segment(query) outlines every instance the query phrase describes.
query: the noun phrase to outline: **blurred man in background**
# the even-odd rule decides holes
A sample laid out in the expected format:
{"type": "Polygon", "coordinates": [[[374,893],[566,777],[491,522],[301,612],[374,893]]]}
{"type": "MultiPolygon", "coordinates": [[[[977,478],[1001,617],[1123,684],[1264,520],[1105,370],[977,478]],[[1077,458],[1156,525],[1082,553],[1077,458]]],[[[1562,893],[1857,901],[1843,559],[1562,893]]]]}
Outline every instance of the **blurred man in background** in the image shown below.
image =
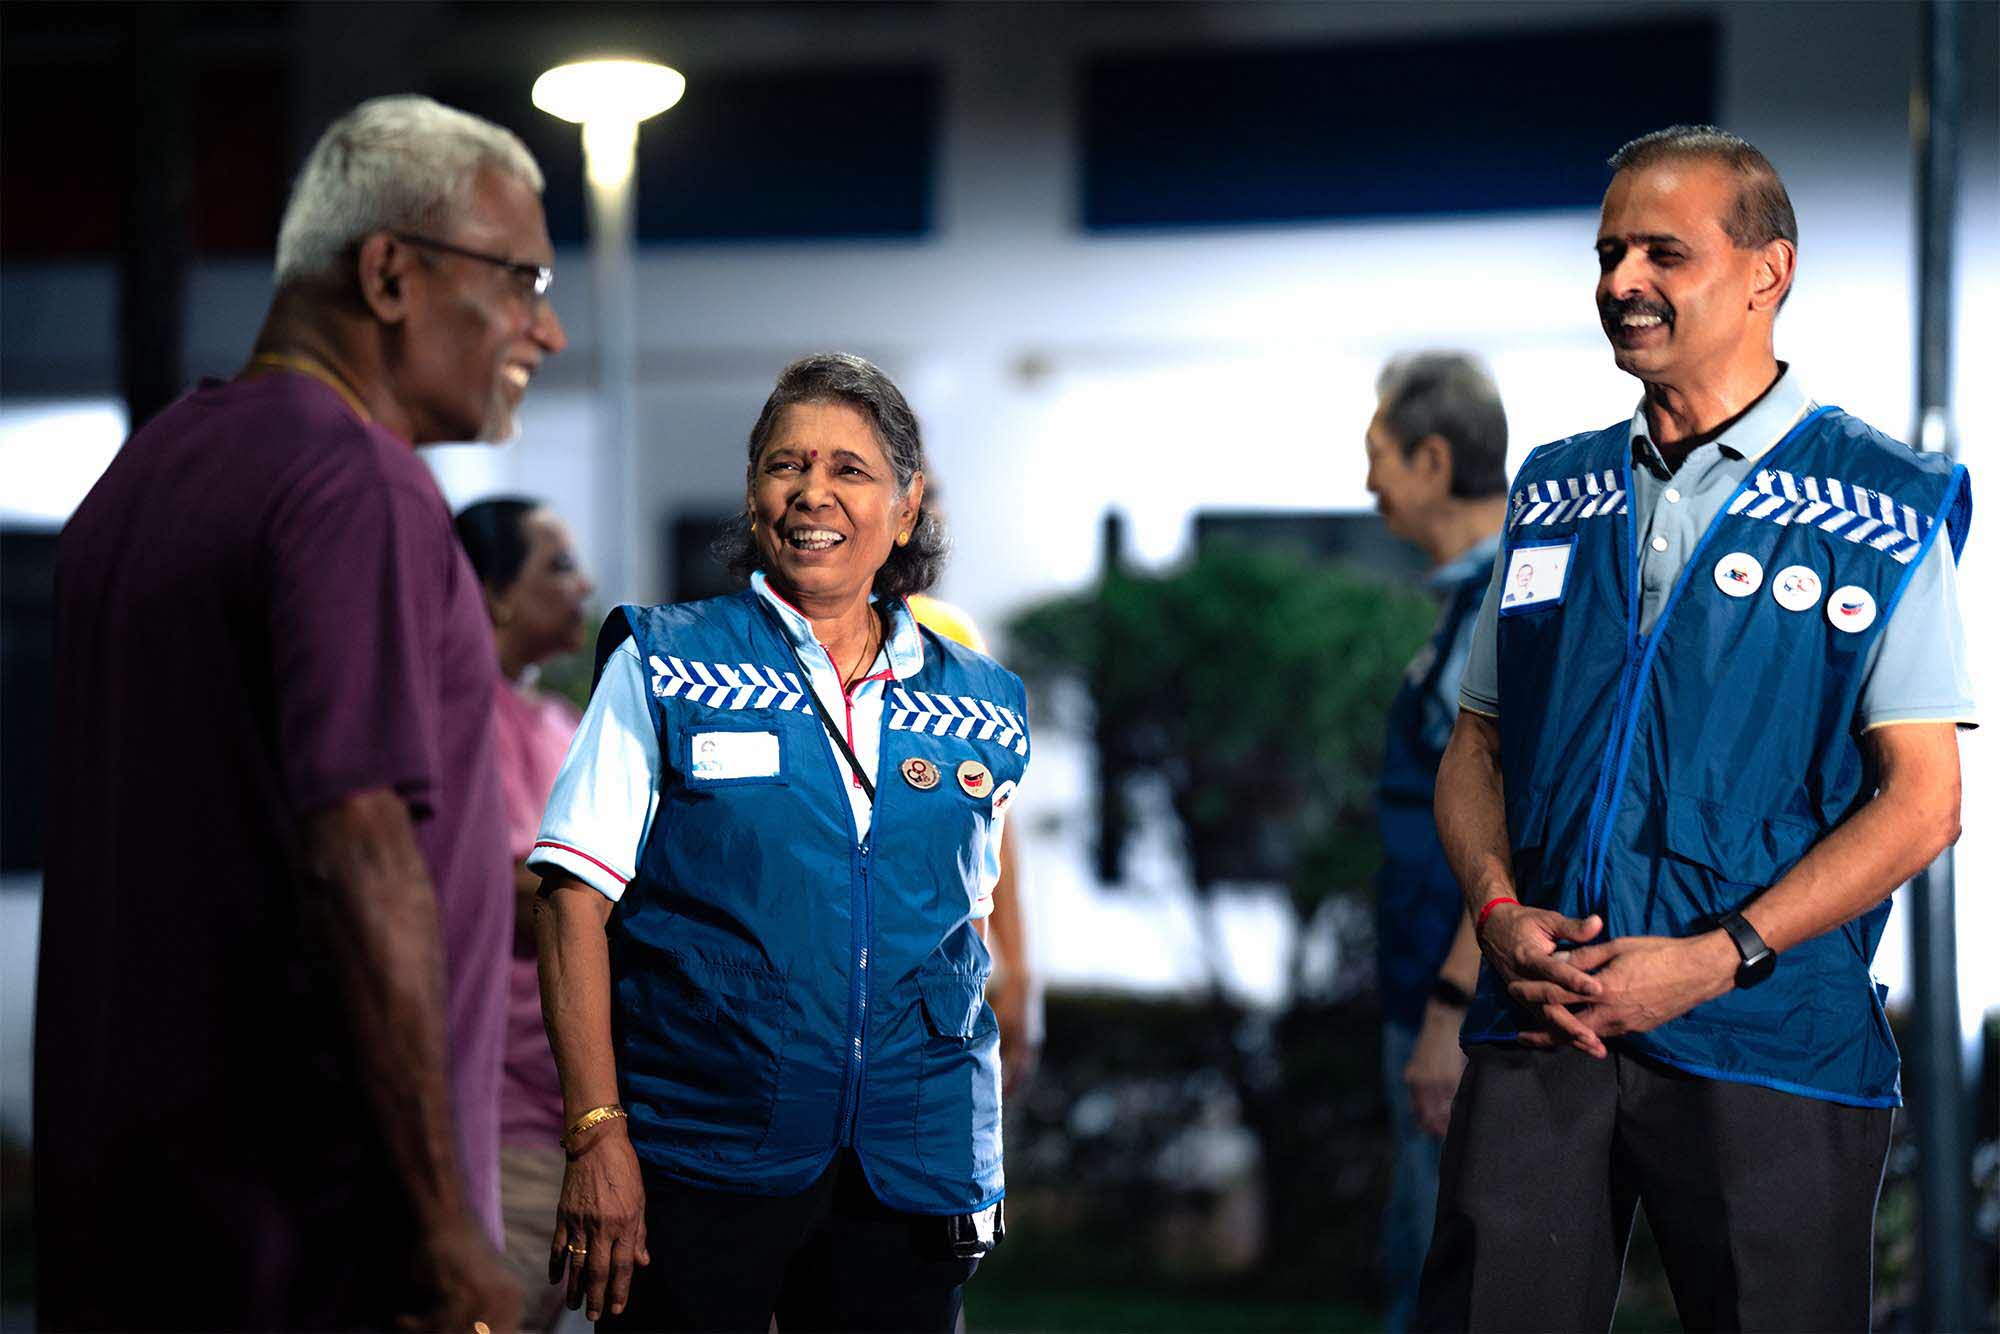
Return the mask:
{"type": "Polygon", "coordinates": [[[1971,512],[1965,473],[1940,455],[1917,455],[1853,417],[1813,402],[1797,370],[1774,358],[1774,322],[1794,278],[1799,230],[1774,166],[1748,142],[1713,127],[1678,126],[1637,139],[1616,153],[1597,236],[1597,312],[1618,366],[1644,386],[1632,419],[1538,448],[1516,478],[1500,570],[1476,626],[1456,728],[1438,777],[1437,822],[1487,960],[1464,1030],[1470,1061],[1451,1119],[1420,1323],[1438,1329],[1604,1329],[1611,1323],[1636,1204],[1644,1203],[1683,1324],[1692,1329],[1867,1330],[1871,1317],[1872,1223],[1899,1093],[1898,1055],[1869,968],[1896,887],[1929,863],[1959,832],[1957,725],[1973,718],[1954,575],[1971,512]]]}
{"type": "Polygon", "coordinates": [[[54,737],[37,1014],[35,1101],[38,1315],[47,1328],[214,1329],[388,1328],[410,1316],[435,1329],[510,1328],[521,1294],[498,1253],[497,1138],[511,904],[491,715],[495,655],[478,583],[457,545],[445,502],[411,445],[508,435],[528,380],[565,337],[545,299],[552,259],[535,161],[509,132],[423,98],[367,102],[327,130],[297,178],[278,239],[275,297],[248,366],[232,381],[207,380],[132,436],[63,532],[58,553],[54,737]]]}
{"type": "Polygon", "coordinates": [[[1408,1324],[1433,1225],[1440,1143],[1464,1061],[1457,1037],[1477,975],[1478,955],[1462,899],[1437,835],[1432,813],[1436,769],[1450,736],[1473,623],[1491,574],[1505,508],[1507,427],[1500,396],[1488,372],[1474,357],[1457,352],[1425,352],[1393,359],[1378,378],[1378,408],[1367,429],[1368,485],[1391,533],[1421,550],[1433,565],[1427,582],[1442,604],[1435,632],[1408,667],[1390,712],[1378,808],[1384,856],[1377,887],[1378,974],[1384,1013],[1382,1066],[1394,1151],[1391,1193],[1383,1219],[1382,1252],[1387,1300],[1384,1328],[1399,1334],[1408,1324]]]}

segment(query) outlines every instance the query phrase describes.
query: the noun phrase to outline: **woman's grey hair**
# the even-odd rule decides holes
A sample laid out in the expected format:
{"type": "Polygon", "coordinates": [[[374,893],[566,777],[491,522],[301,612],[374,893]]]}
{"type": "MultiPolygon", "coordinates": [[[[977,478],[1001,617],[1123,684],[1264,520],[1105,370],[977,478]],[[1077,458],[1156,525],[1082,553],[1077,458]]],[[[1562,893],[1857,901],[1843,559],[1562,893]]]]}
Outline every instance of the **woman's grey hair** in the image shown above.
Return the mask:
{"type": "Polygon", "coordinates": [[[376,231],[432,232],[443,229],[453,215],[469,207],[479,174],[488,169],[521,181],[540,194],[544,178],[531,153],[517,136],[498,125],[419,95],[394,95],[367,100],[332,124],[313,147],[296,179],[279,229],[275,284],[340,280],[354,245],[376,231]]]}
{"type": "Polygon", "coordinates": [[[1437,435],[1446,441],[1453,464],[1451,495],[1463,499],[1483,498],[1503,493],[1506,487],[1507,423],[1498,390],[1482,361],[1467,352],[1425,351],[1395,357],[1382,369],[1377,384],[1380,417],[1407,457],[1426,436],[1437,435]]]}
{"type": "MultiPolygon", "coordinates": [[[[786,409],[799,404],[845,403],[866,416],[892,467],[898,497],[906,495],[915,478],[928,469],[917,418],[899,389],[881,369],[861,357],[843,353],[818,353],[793,362],[782,371],[749,436],[746,485],[754,487],[757,463],[786,409]]],[[[895,546],[873,579],[873,593],[893,600],[929,590],[939,579],[949,548],[941,518],[931,505],[921,508],[907,545],[895,546]]],[[[761,550],[752,535],[748,513],[734,516],[715,545],[716,553],[738,577],[764,568],[761,550]]]]}

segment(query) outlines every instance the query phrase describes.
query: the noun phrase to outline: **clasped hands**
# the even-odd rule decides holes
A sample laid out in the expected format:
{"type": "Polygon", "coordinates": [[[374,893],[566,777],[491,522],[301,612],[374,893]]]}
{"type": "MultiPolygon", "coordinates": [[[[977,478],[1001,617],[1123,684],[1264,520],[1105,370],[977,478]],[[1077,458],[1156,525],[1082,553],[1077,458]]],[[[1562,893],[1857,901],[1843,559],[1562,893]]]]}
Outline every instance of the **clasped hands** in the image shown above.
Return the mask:
{"type": "Polygon", "coordinates": [[[1547,1049],[1565,1044],[1601,1060],[1607,1055],[1604,1038],[1649,1031],[1732,989],[1739,957],[1727,934],[1717,929],[1689,937],[1629,936],[1593,944],[1605,926],[1599,914],[1575,920],[1549,910],[1508,903],[1494,908],[1476,934],[1483,954],[1502,976],[1511,1000],[1541,1024],[1520,1033],[1523,1045],[1547,1049]]]}

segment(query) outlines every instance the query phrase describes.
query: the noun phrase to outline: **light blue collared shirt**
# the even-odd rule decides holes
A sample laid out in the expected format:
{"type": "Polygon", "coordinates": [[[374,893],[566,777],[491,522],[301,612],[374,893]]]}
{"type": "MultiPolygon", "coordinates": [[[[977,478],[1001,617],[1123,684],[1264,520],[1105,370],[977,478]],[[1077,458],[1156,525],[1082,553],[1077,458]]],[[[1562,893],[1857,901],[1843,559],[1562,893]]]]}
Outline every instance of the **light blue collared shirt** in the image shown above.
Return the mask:
{"type": "MultiPolygon", "coordinates": [[[[1642,633],[1651,630],[1702,533],[1760,460],[1816,406],[1795,372],[1780,362],[1780,375],[1768,391],[1719,437],[1690,451],[1678,470],[1669,469],[1651,438],[1643,398],[1630,423],[1633,517],[1645,516],[1640,539],[1640,620],[1642,633]]],[[[1857,711],[1856,730],[1902,721],[1949,721],[1977,725],[1957,598],[1955,563],[1948,542],[1933,543],[1870,651],[1857,711]]],[[[1503,576],[1498,564],[1473,632],[1459,697],[1461,707],[1489,716],[1499,715],[1495,590],[1503,576]]]]}

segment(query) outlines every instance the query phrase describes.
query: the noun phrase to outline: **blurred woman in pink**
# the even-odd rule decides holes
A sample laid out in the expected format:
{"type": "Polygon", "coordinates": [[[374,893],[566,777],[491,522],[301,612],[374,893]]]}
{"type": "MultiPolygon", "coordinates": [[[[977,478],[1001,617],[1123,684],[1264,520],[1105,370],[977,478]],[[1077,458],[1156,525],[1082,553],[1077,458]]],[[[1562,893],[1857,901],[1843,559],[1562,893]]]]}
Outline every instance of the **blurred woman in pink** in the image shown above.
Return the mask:
{"type": "Polygon", "coordinates": [[[532,910],[538,879],[524,864],[580,714],[569,701],[536,688],[541,663],[583,647],[587,630],[585,603],[593,588],[578,562],[570,532],[550,510],[530,500],[500,497],[470,505],[455,518],[456,531],[484,588],[500,665],[495,687],[496,753],[505,800],[516,912],[501,1113],[501,1187],[507,1257],[523,1281],[523,1330],[548,1330],[560,1313],[562,1289],[547,1282],[548,1244],[564,1169],[562,1096],[541,1016],[532,910]]]}

